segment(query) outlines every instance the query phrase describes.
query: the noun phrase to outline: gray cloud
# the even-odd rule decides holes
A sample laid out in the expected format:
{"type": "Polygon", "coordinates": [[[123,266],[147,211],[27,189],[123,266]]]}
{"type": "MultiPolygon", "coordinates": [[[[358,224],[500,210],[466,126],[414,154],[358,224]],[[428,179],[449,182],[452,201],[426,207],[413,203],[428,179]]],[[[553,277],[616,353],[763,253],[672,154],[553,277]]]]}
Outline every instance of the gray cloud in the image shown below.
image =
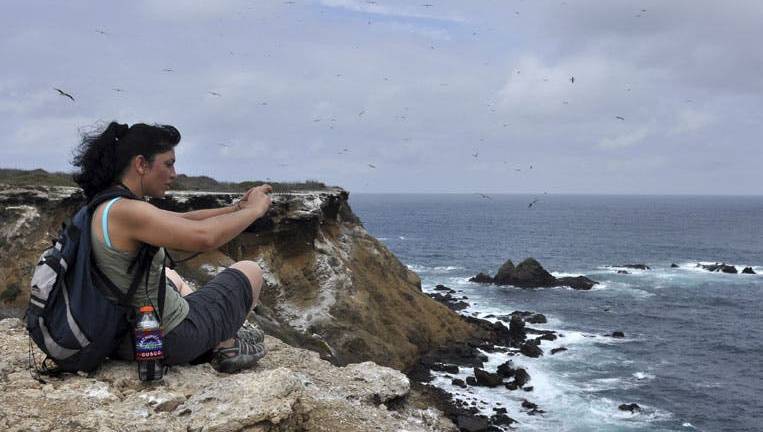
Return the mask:
{"type": "Polygon", "coordinates": [[[0,75],[0,165],[65,171],[80,130],[110,121],[171,123],[184,135],[178,154],[179,171],[225,179],[321,180],[357,191],[436,192],[760,193],[758,138],[761,134],[762,57],[757,55],[763,6],[759,2],[659,1],[613,2],[603,0],[432,2],[432,8],[408,2],[338,0],[282,2],[223,1],[144,1],[114,5],[94,2],[7,2],[0,20],[0,55],[7,60],[0,75]],[[75,103],[56,94],[54,86],[72,93],[75,103]]]}

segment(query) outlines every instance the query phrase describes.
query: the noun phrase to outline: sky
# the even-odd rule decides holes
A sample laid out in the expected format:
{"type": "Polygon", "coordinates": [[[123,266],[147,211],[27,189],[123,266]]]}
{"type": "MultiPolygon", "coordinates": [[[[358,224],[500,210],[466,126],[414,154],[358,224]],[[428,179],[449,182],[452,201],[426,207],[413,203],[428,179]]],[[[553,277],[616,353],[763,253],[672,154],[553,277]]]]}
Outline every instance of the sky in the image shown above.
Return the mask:
{"type": "Polygon", "coordinates": [[[317,180],[355,192],[435,193],[762,194],[763,71],[763,1],[607,0],[396,1],[386,0],[203,1],[199,0],[69,1],[2,0],[0,18],[0,167],[71,172],[72,153],[84,133],[100,130],[110,122],[172,124],[183,136],[176,150],[178,172],[229,181],[257,180],[284,181],[317,180]],[[71,95],[74,101],[56,92],[55,87],[71,95]]]}

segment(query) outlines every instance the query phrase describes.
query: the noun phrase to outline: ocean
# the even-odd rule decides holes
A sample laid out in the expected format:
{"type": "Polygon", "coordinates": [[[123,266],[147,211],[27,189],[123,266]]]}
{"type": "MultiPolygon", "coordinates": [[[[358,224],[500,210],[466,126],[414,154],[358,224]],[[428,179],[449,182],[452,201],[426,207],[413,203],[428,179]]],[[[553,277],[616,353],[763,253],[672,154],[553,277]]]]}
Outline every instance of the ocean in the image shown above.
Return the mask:
{"type": "MultiPolygon", "coordinates": [[[[441,283],[467,297],[470,306],[459,313],[482,317],[525,309],[545,314],[549,323],[528,326],[557,331],[565,336],[541,345],[546,355],[537,359],[520,356],[511,357],[515,364],[526,368],[531,377],[532,392],[472,386],[465,390],[454,386],[440,372],[433,383],[472,403],[490,416],[494,407],[506,407],[509,416],[519,421],[518,430],[569,431],[763,431],[763,196],[490,195],[488,199],[476,194],[350,194],[350,204],[366,228],[422,279],[423,290],[430,293],[441,283]],[[567,288],[524,289],[471,283],[467,279],[481,271],[493,275],[507,258],[516,263],[533,256],[554,276],[584,275],[601,283],[588,292],[567,288]],[[699,262],[734,264],[739,271],[750,265],[758,275],[714,273],[695,267],[699,262]],[[537,404],[546,413],[531,415],[520,406],[523,398],[537,404]],[[637,403],[642,410],[634,414],[617,409],[621,403],[637,403]],[[611,267],[624,264],[647,264],[650,271],[611,267]],[[608,337],[614,331],[623,331],[625,339],[608,337]],[[568,350],[550,355],[554,347],[564,347],[568,350]]],[[[490,354],[485,369],[491,371],[508,358],[505,353],[490,354]]],[[[472,371],[463,367],[455,376],[465,379],[472,371]]]]}

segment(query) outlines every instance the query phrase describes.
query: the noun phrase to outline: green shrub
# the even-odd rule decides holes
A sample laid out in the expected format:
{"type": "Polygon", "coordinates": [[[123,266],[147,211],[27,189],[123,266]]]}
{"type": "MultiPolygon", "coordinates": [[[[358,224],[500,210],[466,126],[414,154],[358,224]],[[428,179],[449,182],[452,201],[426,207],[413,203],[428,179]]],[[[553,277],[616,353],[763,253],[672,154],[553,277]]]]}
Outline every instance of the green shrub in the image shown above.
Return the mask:
{"type": "Polygon", "coordinates": [[[21,291],[18,283],[13,283],[8,285],[4,291],[0,295],[0,301],[9,303],[14,301],[17,298],[21,291]]]}

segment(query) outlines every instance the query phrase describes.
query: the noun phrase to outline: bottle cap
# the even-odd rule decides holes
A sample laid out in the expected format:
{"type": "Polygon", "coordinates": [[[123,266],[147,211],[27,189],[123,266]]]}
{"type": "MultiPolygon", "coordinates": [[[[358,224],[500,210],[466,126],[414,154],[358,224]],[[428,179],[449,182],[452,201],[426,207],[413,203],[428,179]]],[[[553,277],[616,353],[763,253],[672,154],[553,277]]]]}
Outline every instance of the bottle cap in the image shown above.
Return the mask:
{"type": "Polygon", "coordinates": [[[144,306],[140,307],[139,311],[142,313],[153,312],[154,309],[153,306],[147,305],[149,306],[144,306]]]}

